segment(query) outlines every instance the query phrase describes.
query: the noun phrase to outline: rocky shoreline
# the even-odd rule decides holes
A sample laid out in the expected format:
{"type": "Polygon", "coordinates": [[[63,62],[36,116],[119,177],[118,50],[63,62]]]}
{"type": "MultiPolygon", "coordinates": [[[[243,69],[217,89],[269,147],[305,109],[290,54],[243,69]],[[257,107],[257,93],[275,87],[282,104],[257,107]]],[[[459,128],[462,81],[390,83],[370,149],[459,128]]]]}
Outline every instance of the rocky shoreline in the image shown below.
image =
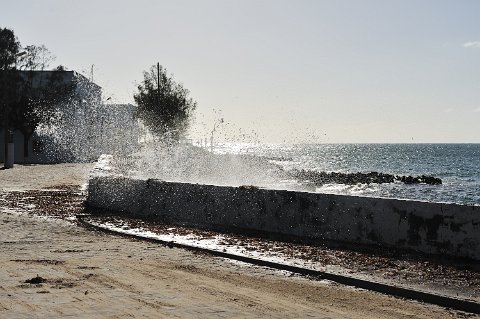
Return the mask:
{"type": "Polygon", "coordinates": [[[350,185],[361,184],[368,184],[375,183],[379,184],[401,182],[408,185],[413,184],[440,185],[442,184],[442,179],[432,176],[425,175],[417,176],[411,176],[397,175],[374,172],[365,173],[357,172],[359,173],[320,172],[308,170],[290,170],[289,174],[300,181],[313,184],[316,186],[333,183],[350,185]]]}

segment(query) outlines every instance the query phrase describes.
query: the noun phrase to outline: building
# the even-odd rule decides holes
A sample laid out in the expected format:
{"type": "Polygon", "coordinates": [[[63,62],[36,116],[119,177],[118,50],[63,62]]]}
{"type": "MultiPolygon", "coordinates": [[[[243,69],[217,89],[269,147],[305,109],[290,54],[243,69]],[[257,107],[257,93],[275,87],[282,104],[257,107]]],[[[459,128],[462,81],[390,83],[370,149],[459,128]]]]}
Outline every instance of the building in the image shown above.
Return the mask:
{"type": "MultiPolygon", "coordinates": [[[[38,125],[29,136],[24,135],[19,127],[13,128],[14,154],[14,163],[37,163],[82,162],[95,160],[100,154],[131,150],[137,145],[136,136],[138,135],[137,122],[134,116],[135,108],[132,104],[122,105],[113,105],[103,104],[101,87],[74,71],[60,71],[19,71],[22,78],[29,80],[32,87],[44,87],[50,84],[54,78],[67,86],[72,86],[67,100],[53,106],[55,115],[51,123],[38,125]]],[[[0,129],[0,162],[4,161],[5,156],[4,135],[4,128],[0,129]]]]}

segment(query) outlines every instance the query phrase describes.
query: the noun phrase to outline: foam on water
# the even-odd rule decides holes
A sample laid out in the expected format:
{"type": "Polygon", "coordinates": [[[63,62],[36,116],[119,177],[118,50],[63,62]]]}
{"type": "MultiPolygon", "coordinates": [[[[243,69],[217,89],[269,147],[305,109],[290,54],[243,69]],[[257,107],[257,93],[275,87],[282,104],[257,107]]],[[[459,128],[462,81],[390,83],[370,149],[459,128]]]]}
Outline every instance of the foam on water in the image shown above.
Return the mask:
{"type": "Polygon", "coordinates": [[[346,185],[338,184],[325,184],[316,188],[317,192],[352,195],[412,199],[424,201],[443,202],[473,205],[480,205],[480,144],[312,144],[284,145],[278,144],[245,146],[238,148],[225,144],[220,152],[226,153],[230,151],[235,152],[252,154],[269,159],[287,171],[294,169],[316,171],[353,173],[360,172],[377,172],[400,175],[431,175],[442,179],[443,185],[408,185],[400,183],[346,185]]]}

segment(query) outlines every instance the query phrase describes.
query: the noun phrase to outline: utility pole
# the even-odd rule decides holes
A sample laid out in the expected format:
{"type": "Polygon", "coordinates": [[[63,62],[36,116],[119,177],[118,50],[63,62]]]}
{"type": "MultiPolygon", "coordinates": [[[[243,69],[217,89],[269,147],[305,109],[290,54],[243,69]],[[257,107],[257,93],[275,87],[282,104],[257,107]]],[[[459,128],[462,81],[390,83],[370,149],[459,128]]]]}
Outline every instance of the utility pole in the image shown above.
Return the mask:
{"type": "Polygon", "coordinates": [[[8,102],[9,101],[4,101],[5,114],[4,125],[4,168],[6,169],[13,168],[14,164],[14,146],[12,138],[13,138],[12,134],[10,132],[9,128],[10,106],[8,102]]]}
{"type": "MultiPolygon", "coordinates": [[[[4,168],[6,169],[13,168],[14,164],[14,146],[13,133],[10,132],[9,127],[10,108],[9,101],[3,101],[5,110],[4,129],[4,168]]],[[[23,51],[15,54],[14,56],[15,60],[15,64],[12,72],[17,72],[17,58],[27,54],[27,52],[23,51]]],[[[4,77],[7,74],[11,74],[12,70],[9,70],[7,66],[7,61],[4,64],[4,77]]],[[[15,82],[15,95],[17,92],[17,85],[15,82]]],[[[5,82],[6,81],[10,80],[4,78],[5,82]]]]}
{"type": "Polygon", "coordinates": [[[157,63],[157,106],[159,109],[160,105],[160,65],[158,61],[157,63]]]}
{"type": "Polygon", "coordinates": [[[158,95],[160,98],[160,65],[158,61],[157,63],[157,89],[158,95]]]}
{"type": "MultiPolygon", "coordinates": [[[[3,100],[2,98],[2,102],[4,109],[4,140],[4,168],[8,168],[7,166],[8,144],[8,122],[9,112],[7,102],[5,97],[2,93],[3,100]]],[[[3,62],[3,68],[2,77],[1,78],[2,82],[6,82],[7,62],[7,58],[5,55],[5,62],[3,62]]],[[[7,83],[1,83],[3,85],[7,83]]]]}
{"type": "MultiPolygon", "coordinates": [[[[12,154],[10,154],[10,139],[9,124],[9,120],[10,106],[8,102],[8,98],[1,102],[3,102],[4,110],[4,117],[5,115],[4,122],[4,169],[8,169],[13,167],[13,164],[10,158],[12,154]]],[[[7,74],[9,74],[10,70],[8,70],[6,64],[5,64],[3,72],[4,79],[3,77],[4,82],[8,81],[8,77],[7,74]]]]}
{"type": "Polygon", "coordinates": [[[9,142],[8,133],[8,121],[9,113],[8,106],[5,102],[4,104],[4,111],[5,109],[4,116],[5,116],[4,121],[4,126],[3,124],[4,130],[4,168],[9,168],[7,164],[8,150],[8,140],[9,142]]]}

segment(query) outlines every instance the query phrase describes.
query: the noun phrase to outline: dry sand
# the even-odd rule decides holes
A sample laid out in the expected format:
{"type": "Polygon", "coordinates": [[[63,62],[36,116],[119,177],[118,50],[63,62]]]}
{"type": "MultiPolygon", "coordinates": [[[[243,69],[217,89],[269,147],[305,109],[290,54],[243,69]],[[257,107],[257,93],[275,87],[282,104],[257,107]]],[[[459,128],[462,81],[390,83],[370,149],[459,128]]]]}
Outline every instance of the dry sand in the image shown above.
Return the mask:
{"type": "Polygon", "coordinates": [[[89,171],[95,166],[91,163],[81,164],[74,164],[68,163],[64,164],[44,165],[38,165],[34,164],[26,165],[22,165],[16,164],[13,169],[3,169],[3,163],[0,163],[0,191],[46,189],[61,185],[73,185],[84,186],[87,182],[89,171]]]}
{"type": "MultiPolygon", "coordinates": [[[[0,318],[62,318],[66,317],[85,318],[120,318],[135,317],[158,318],[412,318],[464,318],[466,314],[426,304],[410,301],[321,281],[312,280],[261,267],[253,266],[178,249],[172,249],[154,244],[90,231],[63,220],[41,218],[9,209],[0,200],[0,318]],[[38,275],[40,283],[25,283],[38,275]]],[[[13,170],[0,170],[0,194],[14,190],[46,188],[62,185],[84,185],[90,165],[72,164],[61,165],[25,166],[17,165],[13,170]]]]}

